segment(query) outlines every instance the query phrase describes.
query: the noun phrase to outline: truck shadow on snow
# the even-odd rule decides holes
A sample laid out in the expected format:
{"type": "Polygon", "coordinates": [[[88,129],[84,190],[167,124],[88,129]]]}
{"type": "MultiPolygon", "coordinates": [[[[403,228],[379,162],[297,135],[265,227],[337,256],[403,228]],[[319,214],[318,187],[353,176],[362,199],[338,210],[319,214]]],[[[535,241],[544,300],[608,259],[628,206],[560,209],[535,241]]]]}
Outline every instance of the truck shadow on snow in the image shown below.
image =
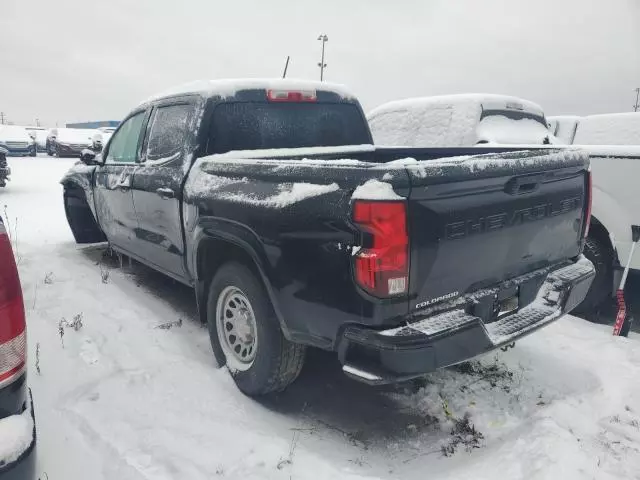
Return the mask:
{"type": "MultiPolygon", "coordinates": [[[[298,425],[301,433],[336,439],[368,456],[370,462],[375,462],[373,452],[386,452],[401,457],[406,461],[426,455],[451,455],[460,449],[469,450],[481,447],[487,423],[473,425],[476,412],[493,424],[498,424],[509,416],[525,419],[560,397],[597,387],[587,371],[575,371],[542,355],[539,350],[522,348],[519,353],[489,355],[480,362],[472,362],[433,373],[417,380],[397,385],[372,387],[345,377],[335,354],[313,349],[308,350],[305,365],[300,376],[286,391],[258,400],[246,398],[247,403],[257,401],[270,411],[284,415],[298,425]],[[553,368],[559,380],[545,379],[533,373],[537,366],[553,368]],[[574,379],[568,384],[559,379],[574,379]]],[[[86,257],[101,268],[103,280],[109,283],[111,275],[121,275],[149,294],[169,304],[188,322],[200,327],[193,290],[143,265],[125,258],[122,264],[116,255],[107,255],[105,245],[88,247],[82,250],[86,257]]],[[[190,336],[174,336],[175,341],[189,341],[190,336]]]]}

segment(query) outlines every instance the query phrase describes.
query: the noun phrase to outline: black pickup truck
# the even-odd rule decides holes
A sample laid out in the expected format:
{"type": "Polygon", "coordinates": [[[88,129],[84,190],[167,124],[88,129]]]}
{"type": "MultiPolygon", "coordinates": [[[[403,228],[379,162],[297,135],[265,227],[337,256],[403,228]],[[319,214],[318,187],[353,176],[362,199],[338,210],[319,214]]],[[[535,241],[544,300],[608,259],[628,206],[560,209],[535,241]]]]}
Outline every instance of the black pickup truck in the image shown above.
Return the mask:
{"type": "Polygon", "coordinates": [[[346,374],[372,384],[409,379],[504,346],[565,314],[582,300],[594,276],[593,266],[581,256],[591,195],[587,156],[577,151],[552,149],[521,151],[511,148],[421,149],[372,147],[368,126],[358,102],[344,90],[326,83],[256,80],[236,82],[204,82],[170,92],[143,103],[124,120],[100,156],[88,151],[63,179],[65,212],[77,243],[108,242],[116,250],[195,288],[201,320],[208,324],[212,346],[219,364],[228,366],[240,390],[252,396],[283,389],[300,374],[307,345],[337,352],[346,374]]]}

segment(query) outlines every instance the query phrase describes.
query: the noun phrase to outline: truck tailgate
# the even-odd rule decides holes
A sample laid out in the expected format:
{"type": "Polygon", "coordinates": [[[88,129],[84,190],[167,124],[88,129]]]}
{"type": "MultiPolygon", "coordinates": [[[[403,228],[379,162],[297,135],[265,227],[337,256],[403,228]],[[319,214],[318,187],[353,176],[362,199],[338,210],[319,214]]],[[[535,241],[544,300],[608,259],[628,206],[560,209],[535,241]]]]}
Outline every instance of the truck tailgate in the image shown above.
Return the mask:
{"type": "Polygon", "coordinates": [[[495,285],[507,279],[575,257],[581,252],[588,187],[588,155],[577,151],[537,150],[418,162],[405,164],[412,183],[408,207],[410,246],[410,313],[469,292],[495,285]]]}

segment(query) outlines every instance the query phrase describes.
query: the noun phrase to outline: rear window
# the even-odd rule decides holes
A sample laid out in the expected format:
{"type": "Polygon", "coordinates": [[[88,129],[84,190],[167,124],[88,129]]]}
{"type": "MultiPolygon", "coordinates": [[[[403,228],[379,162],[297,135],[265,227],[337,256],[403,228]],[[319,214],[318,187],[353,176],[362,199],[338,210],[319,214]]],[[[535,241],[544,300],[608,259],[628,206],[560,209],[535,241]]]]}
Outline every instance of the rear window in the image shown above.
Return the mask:
{"type": "Polygon", "coordinates": [[[214,110],[207,152],[209,154],[240,150],[355,145],[371,143],[367,124],[359,109],[353,104],[305,103],[246,103],[231,102],[219,104],[214,110]]]}
{"type": "Polygon", "coordinates": [[[147,148],[147,160],[170,159],[179,153],[183,148],[188,131],[191,115],[194,109],[193,104],[180,104],[160,107],[155,109],[149,122],[149,136],[147,148]]]}

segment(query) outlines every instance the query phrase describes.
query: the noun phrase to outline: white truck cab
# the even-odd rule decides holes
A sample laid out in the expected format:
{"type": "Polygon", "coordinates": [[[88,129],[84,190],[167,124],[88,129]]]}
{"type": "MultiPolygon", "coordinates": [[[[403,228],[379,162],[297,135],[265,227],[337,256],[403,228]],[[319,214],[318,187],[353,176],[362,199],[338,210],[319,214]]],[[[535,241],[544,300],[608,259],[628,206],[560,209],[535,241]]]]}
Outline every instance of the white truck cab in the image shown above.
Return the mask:
{"type": "MultiPolygon", "coordinates": [[[[628,261],[632,243],[632,225],[640,225],[640,190],[637,183],[640,178],[640,113],[621,113],[588,116],[578,119],[573,145],[588,152],[591,160],[593,188],[593,198],[591,226],[584,253],[596,266],[596,278],[586,299],[581,308],[587,310],[596,308],[612,294],[617,287],[620,270],[628,261]]],[[[630,269],[640,270],[640,251],[631,260],[630,269]]]]}

